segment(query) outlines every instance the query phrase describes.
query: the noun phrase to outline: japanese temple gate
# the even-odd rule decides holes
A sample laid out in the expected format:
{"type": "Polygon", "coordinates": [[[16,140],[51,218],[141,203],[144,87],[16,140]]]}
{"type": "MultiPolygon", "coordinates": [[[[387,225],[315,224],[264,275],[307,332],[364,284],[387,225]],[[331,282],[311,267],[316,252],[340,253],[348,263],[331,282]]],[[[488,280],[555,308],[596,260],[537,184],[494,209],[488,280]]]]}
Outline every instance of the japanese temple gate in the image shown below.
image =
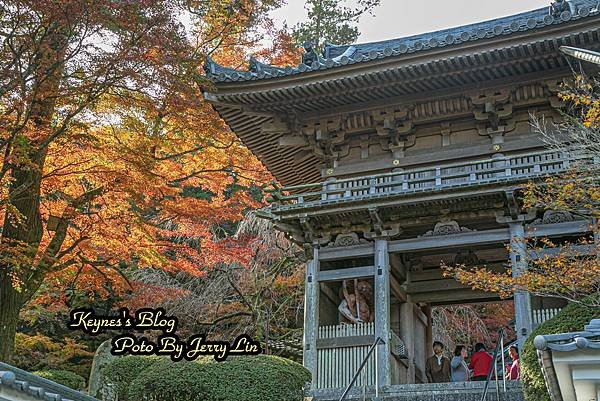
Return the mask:
{"type": "MultiPolygon", "coordinates": [[[[548,151],[531,125],[532,115],[551,123],[560,121],[563,103],[557,95],[561,81],[573,77],[569,62],[558,50],[563,45],[599,50],[600,17],[594,1],[570,1],[565,9],[553,10],[546,8],[453,29],[382,42],[351,45],[329,45],[318,55],[308,43],[299,67],[273,67],[251,58],[249,71],[232,70],[208,60],[205,69],[214,86],[205,96],[226,122],[285,187],[272,190],[270,207],[261,213],[307,251],[304,347],[304,364],[311,372],[313,389],[341,388],[347,385],[376,338],[383,339],[356,384],[383,387],[395,384],[425,383],[425,359],[432,353],[432,306],[499,300],[496,294],[473,290],[443,275],[439,262],[485,265],[500,272],[511,265],[515,275],[528,268],[524,238],[546,237],[569,241],[589,234],[591,223],[561,211],[524,210],[520,193],[525,183],[568,170],[572,163],[586,156],[568,151],[548,151]],[[344,300],[342,282],[352,284],[355,278],[371,284],[373,321],[356,324],[343,324],[339,306],[344,300]]],[[[535,325],[556,312],[562,304],[517,292],[514,297],[517,336],[521,345],[535,325]]]]}

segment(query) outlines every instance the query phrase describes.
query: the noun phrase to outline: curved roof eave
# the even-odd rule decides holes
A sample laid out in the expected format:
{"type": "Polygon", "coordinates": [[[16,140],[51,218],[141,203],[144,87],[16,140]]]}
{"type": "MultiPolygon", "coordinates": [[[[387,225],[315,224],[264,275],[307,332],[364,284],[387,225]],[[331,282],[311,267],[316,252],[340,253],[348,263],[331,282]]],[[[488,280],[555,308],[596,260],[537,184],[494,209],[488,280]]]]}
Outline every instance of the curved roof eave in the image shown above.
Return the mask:
{"type": "Polygon", "coordinates": [[[282,78],[302,75],[350,66],[356,64],[364,64],[383,59],[416,54],[436,49],[459,49],[466,46],[494,38],[510,37],[524,33],[564,24],[599,15],[599,10],[592,7],[596,1],[590,0],[573,1],[575,13],[565,11],[558,16],[551,16],[547,7],[515,15],[458,27],[402,38],[379,42],[339,46],[329,45],[324,52],[329,58],[320,60],[312,65],[301,64],[296,67],[274,67],[251,60],[249,71],[236,70],[221,66],[208,58],[205,67],[208,77],[217,84],[251,83],[253,81],[281,81],[282,78]]]}

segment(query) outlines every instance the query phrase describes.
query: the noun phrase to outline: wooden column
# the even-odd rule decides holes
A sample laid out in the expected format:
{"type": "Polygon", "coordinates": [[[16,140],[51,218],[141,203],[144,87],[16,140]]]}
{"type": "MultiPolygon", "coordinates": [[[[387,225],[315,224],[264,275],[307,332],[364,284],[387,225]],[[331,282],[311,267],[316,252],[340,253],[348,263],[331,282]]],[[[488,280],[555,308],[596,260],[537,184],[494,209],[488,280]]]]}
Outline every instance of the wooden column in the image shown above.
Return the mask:
{"type": "MultiPolygon", "coordinates": [[[[523,349],[524,342],[532,331],[531,302],[530,293],[522,291],[517,291],[514,295],[515,318],[516,324],[516,330],[519,349],[523,349]]],[[[510,254],[513,277],[516,277],[527,269],[527,257],[524,230],[522,222],[511,222],[509,226],[511,238],[510,247],[510,254]]]]}
{"type": "Polygon", "coordinates": [[[315,388],[317,383],[317,343],[319,316],[319,284],[317,277],[319,270],[319,252],[318,245],[313,245],[313,258],[307,264],[305,283],[304,325],[304,332],[303,345],[304,349],[303,356],[303,365],[311,372],[312,378],[312,388],[315,388]]]}
{"type": "Polygon", "coordinates": [[[390,329],[390,271],[388,247],[388,240],[379,238],[375,240],[375,269],[374,290],[375,312],[375,338],[380,337],[384,341],[377,346],[376,368],[377,370],[377,378],[376,385],[380,388],[391,384],[390,369],[390,365],[389,361],[390,355],[389,335],[390,329]]]}
{"type": "Polygon", "coordinates": [[[408,366],[405,381],[406,384],[414,384],[416,380],[415,369],[415,344],[414,333],[415,329],[414,308],[414,303],[410,301],[410,296],[409,300],[401,305],[401,322],[400,333],[406,347],[408,362],[408,366]]]}
{"type": "Polygon", "coordinates": [[[430,304],[428,304],[422,309],[427,318],[426,336],[425,345],[425,350],[424,355],[429,358],[429,350],[432,349],[432,345],[434,340],[433,337],[432,313],[432,308],[430,304]]]}

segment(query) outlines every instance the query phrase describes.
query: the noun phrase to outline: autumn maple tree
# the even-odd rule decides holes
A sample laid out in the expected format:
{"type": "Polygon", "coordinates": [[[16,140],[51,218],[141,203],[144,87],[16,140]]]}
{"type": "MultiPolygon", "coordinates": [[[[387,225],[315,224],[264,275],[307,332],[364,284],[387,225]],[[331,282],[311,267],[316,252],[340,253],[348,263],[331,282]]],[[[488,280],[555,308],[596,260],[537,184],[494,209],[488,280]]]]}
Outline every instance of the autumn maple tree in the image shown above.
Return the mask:
{"type": "Polygon", "coordinates": [[[228,341],[242,334],[247,334],[260,341],[266,353],[279,352],[284,344],[296,345],[301,344],[304,271],[302,267],[302,262],[297,256],[302,250],[286,239],[284,234],[275,230],[270,221],[258,217],[251,211],[240,223],[235,236],[249,250],[250,258],[244,263],[219,263],[204,277],[194,277],[183,274],[174,275],[159,269],[142,269],[134,272],[134,292],[123,300],[122,305],[134,309],[140,307],[162,307],[171,315],[178,316],[180,324],[178,331],[183,337],[198,333],[204,333],[212,339],[228,341]],[[273,343],[281,347],[276,350],[272,349],[273,343]]]}
{"type": "Polygon", "coordinates": [[[529,267],[517,277],[513,277],[509,268],[505,273],[492,272],[483,266],[472,268],[464,266],[445,266],[447,274],[476,289],[497,292],[503,297],[510,297],[516,291],[527,291],[535,295],[565,299],[592,308],[600,307],[600,245],[598,239],[600,211],[600,185],[598,172],[600,156],[600,84],[596,79],[577,76],[573,82],[564,84],[560,95],[568,108],[561,123],[549,124],[541,119],[532,118],[532,126],[541,136],[549,148],[562,152],[567,150],[572,158],[572,168],[563,174],[548,177],[540,182],[531,182],[524,189],[524,208],[567,212],[576,217],[590,221],[590,231],[595,232],[594,236],[580,238],[573,242],[559,242],[546,238],[526,240],[529,267]]]}
{"type": "Polygon", "coordinates": [[[77,281],[83,286],[102,291],[103,282],[113,281],[127,287],[126,268],[154,267],[198,276],[217,263],[245,262],[250,251],[218,230],[223,221],[240,221],[245,210],[258,204],[249,189],[270,179],[258,161],[247,151],[203,100],[201,90],[209,84],[200,74],[204,57],[209,53],[232,65],[243,61],[247,47],[258,39],[253,33],[260,20],[277,1],[111,0],[4,0],[0,6],[0,114],[0,209],[0,360],[10,360],[20,310],[49,278],[77,281]]]}

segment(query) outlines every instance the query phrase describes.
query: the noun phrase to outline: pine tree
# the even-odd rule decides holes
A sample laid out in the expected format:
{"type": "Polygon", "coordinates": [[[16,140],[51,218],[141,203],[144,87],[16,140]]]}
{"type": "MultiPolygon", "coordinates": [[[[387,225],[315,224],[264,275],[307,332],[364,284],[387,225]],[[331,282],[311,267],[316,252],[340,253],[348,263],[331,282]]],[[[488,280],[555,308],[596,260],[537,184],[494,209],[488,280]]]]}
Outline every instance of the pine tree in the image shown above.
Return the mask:
{"type": "Polygon", "coordinates": [[[317,51],[321,50],[325,43],[344,44],[354,43],[358,38],[360,33],[356,24],[365,13],[373,15],[373,9],[380,4],[380,0],[359,0],[352,6],[345,5],[346,0],[306,0],[305,8],[308,12],[308,21],[299,23],[293,27],[293,37],[300,46],[305,42],[311,42],[316,47],[317,51]]]}

